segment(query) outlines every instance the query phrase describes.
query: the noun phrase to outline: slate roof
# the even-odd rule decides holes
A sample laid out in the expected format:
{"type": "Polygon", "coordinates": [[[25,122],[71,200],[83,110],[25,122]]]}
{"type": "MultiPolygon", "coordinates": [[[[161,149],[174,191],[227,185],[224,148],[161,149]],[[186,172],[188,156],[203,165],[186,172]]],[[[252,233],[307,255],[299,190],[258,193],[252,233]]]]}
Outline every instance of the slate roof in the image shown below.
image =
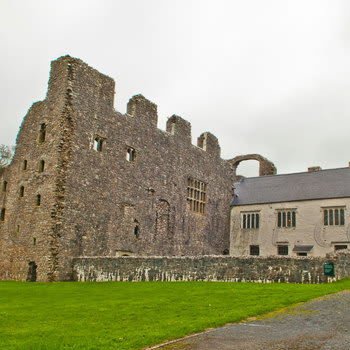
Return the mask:
{"type": "Polygon", "coordinates": [[[283,202],[305,200],[335,198],[350,197],[350,167],[342,168],[322,170],[311,172],[296,173],[288,174],[264,176],[249,178],[244,178],[239,182],[234,184],[235,188],[235,194],[230,206],[283,202]]]}

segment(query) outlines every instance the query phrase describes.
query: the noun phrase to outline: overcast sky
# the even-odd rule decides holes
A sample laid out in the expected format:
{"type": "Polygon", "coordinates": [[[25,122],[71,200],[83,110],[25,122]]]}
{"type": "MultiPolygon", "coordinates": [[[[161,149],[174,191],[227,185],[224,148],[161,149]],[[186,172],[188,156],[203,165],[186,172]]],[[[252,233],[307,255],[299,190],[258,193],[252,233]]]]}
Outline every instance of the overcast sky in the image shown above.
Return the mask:
{"type": "MultiPolygon", "coordinates": [[[[158,127],[164,130],[167,118],[176,113],[191,122],[193,143],[202,132],[209,131],[218,137],[223,158],[228,159],[241,154],[259,153],[273,161],[280,173],[305,171],[308,166],[319,165],[323,168],[346,167],[350,158],[350,127],[350,0],[229,0],[225,1],[139,0],[130,1],[114,0],[62,0],[58,1],[42,0],[0,0],[0,75],[1,79],[0,110],[0,143],[13,146],[21,122],[32,102],[45,99],[51,60],[67,54],[79,58],[116,81],[115,109],[125,114],[127,102],[131,96],[140,93],[158,105],[159,120],[158,127]]],[[[255,166],[247,164],[239,169],[246,175],[257,175],[257,162],[255,166]]]]}

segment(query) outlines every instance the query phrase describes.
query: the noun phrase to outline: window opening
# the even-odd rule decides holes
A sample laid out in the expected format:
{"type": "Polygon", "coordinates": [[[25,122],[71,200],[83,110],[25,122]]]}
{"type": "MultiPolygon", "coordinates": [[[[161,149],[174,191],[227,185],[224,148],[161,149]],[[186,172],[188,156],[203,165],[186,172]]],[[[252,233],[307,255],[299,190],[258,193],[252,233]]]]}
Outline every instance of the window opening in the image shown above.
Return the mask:
{"type": "Polygon", "coordinates": [[[7,188],[7,181],[3,181],[2,190],[4,192],[6,192],[7,188]]]}
{"type": "Polygon", "coordinates": [[[250,255],[259,256],[260,254],[260,252],[259,245],[250,245],[250,255]]]}
{"type": "Polygon", "coordinates": [[[41,144],[41,143],[45,142],[46,134],[46,124],[44,123],[42,123],[40,127],[38,138],[38,143],[41,144]]]}
{"type": "Polygon", "coordinates": [[[2,208],[0,212],[0,221],[4,221],[5,219],[5,208],[2,208]]]}
{"type": "Polygon", "coordinates": [[[126,160],[130,162],[134,162],[136,159],[136,150],[134,148],[130,147],[127,148],[126,156],[126,160]]]}
{"type": "Polygon", "coordinates": [[[37,194],[36,199],[36,206],[40,206],[41,202],[41,195],[39,194],[37,194]]]}
{"type": "Polygon", "coordinates": [[[138,222],[135,220],[134,229],[134,234],[136,238],[139,238],[139,231],[140,231],[138,222]]]}
{"type": "Polygon", "coordinates": [[[23,163],[22,169],[25,170],[27,170],[27,160],[24,160],[23,163]]]}
{"type": "Polygon", "coordinates": [[[335,245],[334,248],[335,251],[340,250],[347,249],[348,247],[348,245],[335,245]]]}
{"type": "Polygon", "coordinates": [[[288,255],[288,246],[286,245],[280,245],[276,248],[278,248],[278,255],[288,255]]]}
{"type": "Polygon", "coordinates": [[[305,252],[299,252],[298,251],[297,256],[307,256],[309,255],[305,252]]]}
{"type": "Polygon", "coordinates": [[[17,225],[17,227],[16,232],[19,233],[20,231],[20,225],[17,225]]]}
{"type": "Polygon", "coordinates": [[[33,246],[37,245],[36,244],[36,238],[34,236],[33,241],[33,246]]]}
{"type": "Polygon", "coordinates": [[[40,160],[39,165],[39,172],[43,172],[45,167],[45,161],[44,160],[40,160]]]}
{"type": "Polygon", "coordinates": [[[20,198],[24,197],[24,186],[21,186],[20,189],[19,193],[19,197],[22,197],[20,198]]]}
{"type": "Polygon", "coordinates": [[[344,208],[328,208],[323,210],[323,222],[324,226],[330,226],[337,225],[335,226],[341,225],[345,225],[345,213],[344,208]]]}
{"type": "Polygon", "coordinates": [[[246,229],[258,229],[259,227],[259,220],[260,218],[259,213],[254,212],[250,213],[248,213],[244,212],[246,213],[241,213],[241,228],[246,229]]]}
{"type": "Polygon", "coordinates": [[[200,214],[205,215],[206,211],[206,198],[207,184],[199,180],[193,179],[195,178],[188,177],[187,190],[187,205],[188,209],[194,212],[196,212],[200,214]]]}
{"type": "Polygon", "coordinates": [[[104,148],[105,139],[99,136],[95,136],[93,142],[93,149],[96,151],[102,152],[102,151],[104,148]]]}
{"type": "Polygon", "coordinates": [[[296,210],[293,210],[287,209],[285,210],[279,210],[277,214],[277,226],[280,227],[285,227],[289,228],[292,227],[296,227],[296,210]]]}

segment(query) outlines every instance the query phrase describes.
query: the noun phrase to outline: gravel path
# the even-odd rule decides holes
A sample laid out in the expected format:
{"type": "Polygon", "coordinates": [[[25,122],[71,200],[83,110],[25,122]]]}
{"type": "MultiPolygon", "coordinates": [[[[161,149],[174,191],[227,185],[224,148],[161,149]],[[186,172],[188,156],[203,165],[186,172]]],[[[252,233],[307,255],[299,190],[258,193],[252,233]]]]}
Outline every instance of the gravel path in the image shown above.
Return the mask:
{"type": "Polygon", "coordinates": [[[322,349],[320,350],[350,349],[350,291],[345,291],[340,293],[326,296],[303,304],[299,304],[267,315],[258,320],[250,320],[210,330],[170,343],[150,348],[151,349],[179,349],[183,350],[192,349],[198,350],[253,349],[267,349],[290,350],[294,349],[311,350],[322,349]]]}

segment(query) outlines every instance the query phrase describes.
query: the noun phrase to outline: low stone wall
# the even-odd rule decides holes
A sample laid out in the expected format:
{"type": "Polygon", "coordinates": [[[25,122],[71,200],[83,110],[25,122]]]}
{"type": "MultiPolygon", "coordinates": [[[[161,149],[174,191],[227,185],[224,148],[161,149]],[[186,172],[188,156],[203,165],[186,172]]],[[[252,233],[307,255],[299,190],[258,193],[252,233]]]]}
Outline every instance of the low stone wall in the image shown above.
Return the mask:
{"type": "Polygon", "coordinates": [[[78,281],[216,281],[239,282],[262,282],[266,283],[275,282],[304,283],[327,283],[350,276],[350,254],[343,253],[324,258],[254,257],[211,256],[197,257],[81,257],[73,258],[73,269],[74,279],[78,281]],[[334,261],[335,271],[335,278],[324,275],[324,262],[334,261]]]}

